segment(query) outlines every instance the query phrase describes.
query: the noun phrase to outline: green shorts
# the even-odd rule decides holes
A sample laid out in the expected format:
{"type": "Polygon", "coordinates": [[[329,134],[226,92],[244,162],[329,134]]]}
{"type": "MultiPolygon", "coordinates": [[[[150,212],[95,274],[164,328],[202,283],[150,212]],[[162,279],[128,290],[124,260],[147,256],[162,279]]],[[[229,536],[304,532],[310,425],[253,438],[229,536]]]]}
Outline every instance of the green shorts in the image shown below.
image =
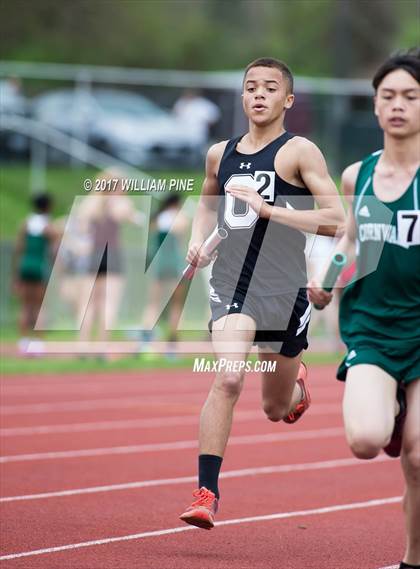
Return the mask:
{"type": "Polygon", "coordinates": [[[365,364],[369,364],[374,365],[382,369],[390,375],[399,383],[407,384],[419,378],[420,378],[420,347],[408,349],[392,349],[381,347],[366,346],[362,348],[356,346],[348,346],[348,351],[346,356],[340,365],[337,371],[337,379],[345,381],[348,369],[356,365],[365,364]]]}

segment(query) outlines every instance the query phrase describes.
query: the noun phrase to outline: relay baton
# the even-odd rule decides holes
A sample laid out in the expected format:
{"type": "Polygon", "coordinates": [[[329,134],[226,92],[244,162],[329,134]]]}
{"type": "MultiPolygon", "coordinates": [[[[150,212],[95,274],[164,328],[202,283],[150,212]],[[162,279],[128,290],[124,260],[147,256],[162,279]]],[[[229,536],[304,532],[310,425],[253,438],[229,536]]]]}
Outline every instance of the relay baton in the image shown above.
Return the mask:
{"type": "MultiPolygon", "coordinates": [[[[207,256],[211,255],[220,243],[223,240],[229,235],[226,229],[222,227],[216,227],[212,233],[207,239],[202,246],[202,250],[207,256]]],[[[192,279],[196,271],[197,267],[191,264],[190,264],[183,270],[183,278],[190,280],[192,279]]]]}
{"type": "MultiPolygon", "coordinates": [[[[331,292],[337,279],[347,262],[347,258],[345,254],[341,253],[336,253],[333,258],[328,269],[326,274],[323,280],[322,287],[326,292],[331,292]]],[[[319,310],[325,308],[315,304],[314,307],[319,310]]]]}

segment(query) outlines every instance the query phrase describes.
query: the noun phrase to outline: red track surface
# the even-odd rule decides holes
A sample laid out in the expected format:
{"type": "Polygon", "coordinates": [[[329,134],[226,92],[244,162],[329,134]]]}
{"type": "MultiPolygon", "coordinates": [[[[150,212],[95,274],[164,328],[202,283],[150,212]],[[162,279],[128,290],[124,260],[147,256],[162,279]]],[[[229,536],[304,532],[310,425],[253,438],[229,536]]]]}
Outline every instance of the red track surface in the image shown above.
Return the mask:
{"type": "Polygon", "coordinates": [[[400,498],[404,487],[398,463],[384,458],[367,462],[354,460],[346,446],[342,429],[341,409],[342,385],[334,380],[334,368],[318,367],[309,369],[313,406],[297,424],[269,423],[259,410],[259,376],[249,375],[238,406],[231,439],[223,465],[222,498],[216,528],[209,532],[182,524],[177,517],[191,500],[191,491],[195,488],[196,448],[198,413],[212,379],[210,374],[194,374],[183,371],[48,377],[5,377],[2,384],[1,465],[2,566],[16,569],[375,569],[393,565],[402,557],[404,537],[400,498]]]}

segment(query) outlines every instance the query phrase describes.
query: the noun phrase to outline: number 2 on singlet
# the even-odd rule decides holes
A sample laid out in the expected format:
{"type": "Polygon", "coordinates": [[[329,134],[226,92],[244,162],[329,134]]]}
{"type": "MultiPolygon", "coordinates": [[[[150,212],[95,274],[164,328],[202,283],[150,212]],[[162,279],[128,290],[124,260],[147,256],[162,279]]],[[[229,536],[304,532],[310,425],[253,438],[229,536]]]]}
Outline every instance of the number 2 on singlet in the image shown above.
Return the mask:
{"type": "Polygon", "coordinates": [[[400,210],[397,217],[398,227],[398,239],[401,244],[407,246],[420,245],[420,210],[400,210]]]}
{"type": "MultiPolygon", "coordinates": [[[[225,184],[225,188],[234,185],[239,185],[248,187],[255,191],[259,192],[266,202],[274,203],[275,175],[275,171],[255,171],[254,175],[250,174],[235,174],[231,176],[225,184]]],[[[258,218],[257,213],[247,204],[235,198],[230,194],[226,192],[224,216],[225,223],[232,229],[244,229],[251,228],[255,223],[258,218]]]]}

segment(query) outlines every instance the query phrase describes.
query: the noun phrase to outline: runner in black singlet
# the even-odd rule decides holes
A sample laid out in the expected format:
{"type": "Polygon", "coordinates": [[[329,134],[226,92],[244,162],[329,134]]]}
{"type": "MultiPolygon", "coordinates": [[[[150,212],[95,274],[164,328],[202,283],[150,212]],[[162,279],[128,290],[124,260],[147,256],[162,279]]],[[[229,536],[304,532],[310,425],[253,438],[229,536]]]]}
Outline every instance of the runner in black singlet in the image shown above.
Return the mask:
{"type": "Polygon", "coordinates": [[[199,444],[199,488],[194,494],[197,499],[180,517],[186,522],[207,529],[213,527],[219,498],[218,477],[231,426],[233,410],[242,388],[248,355],[253,343],[258,343],[262,377],[262,404],[267,417],[273,421],[295,422],[309,406],[310,399],[306,383],[306,368],[301,362],[302,351],[307,347],[306,332],[310,314],[309,304],[306,298],[306,271],[304,258],[305,232],[333,235],[344,226],[344,214],[336,188],[328,173],[324,158],[318,148],[306,139],[287,133],[283,126],[285,111],[293,105],[293,77],[288,67],[277,59],[264,58],[253,62],[246,68],[243,86],[243,107],[249,122],[249,131],[242,136],[215,145],[208,151],[202,196],[194,219],[187,261],[200,268],[212,261],[200,248],[217,223],[227,230],[228,236],[220,245],[212,274],[210,291],[212,342],[218,368],[215,380],[201,414],[199,444]],[[315,199],[319,209],[313,209],[315,199]]]}

